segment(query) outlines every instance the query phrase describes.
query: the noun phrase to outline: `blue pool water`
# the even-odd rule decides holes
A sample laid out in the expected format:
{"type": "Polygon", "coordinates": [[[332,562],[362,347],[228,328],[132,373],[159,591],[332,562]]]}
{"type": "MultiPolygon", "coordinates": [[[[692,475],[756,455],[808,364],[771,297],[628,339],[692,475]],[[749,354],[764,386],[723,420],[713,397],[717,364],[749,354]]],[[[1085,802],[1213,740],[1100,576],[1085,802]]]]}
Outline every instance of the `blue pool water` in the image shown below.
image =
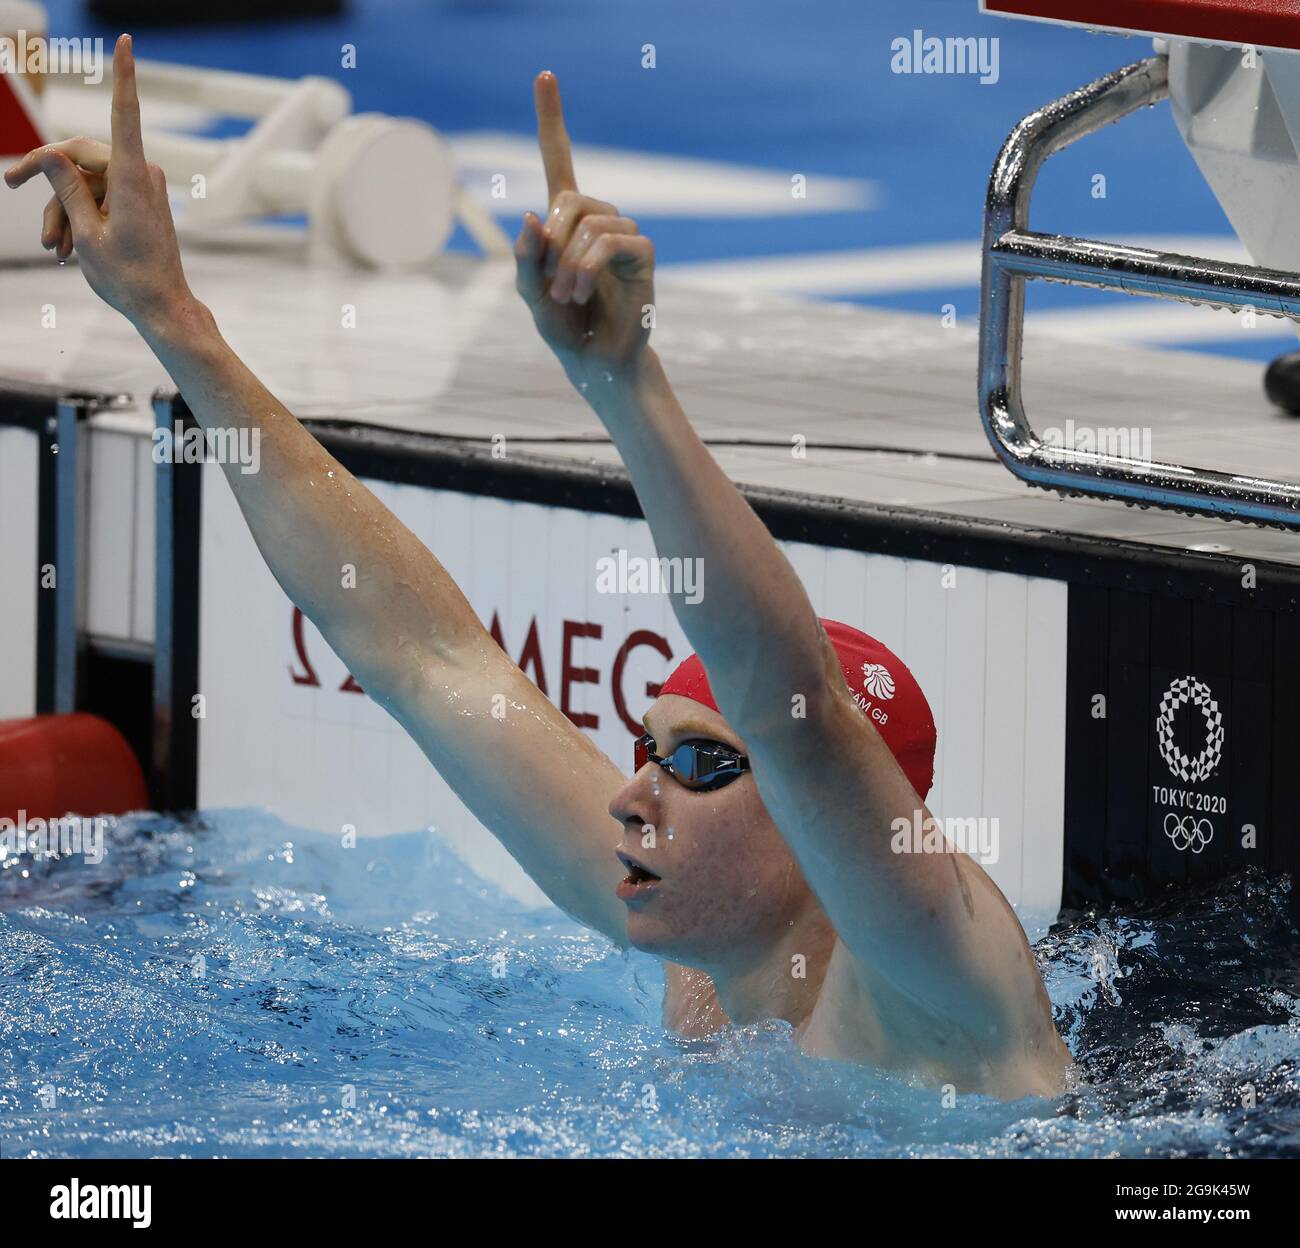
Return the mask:
{"type": "Polygon", "coordinates": [[[427,832],[344,848],[337,841],[291,829],[260,811],[212,814],[196,825],[139,817],[115,824],[103,864],[9,858],[0,874],[0,1155],[15,1156],[486,1155],[806,1156],[811,1155],[1300,1155],[1300,942],[1286,915],[1288,885],[1249,873],[1192,898],[1058,927],[1037,949],[1064,1036],[1080,1062],[1085,1081],[1068,1097],[1003,1104],[972,1095],[945,1109],[937,1095],[890,1076],[800,1056],[784,1023],[734,1030],[707,1041],[679,1042],[658,1026],[662,974],[650,957],[622,953],[557,913],[525,911],[476,878],[427,832]]]}

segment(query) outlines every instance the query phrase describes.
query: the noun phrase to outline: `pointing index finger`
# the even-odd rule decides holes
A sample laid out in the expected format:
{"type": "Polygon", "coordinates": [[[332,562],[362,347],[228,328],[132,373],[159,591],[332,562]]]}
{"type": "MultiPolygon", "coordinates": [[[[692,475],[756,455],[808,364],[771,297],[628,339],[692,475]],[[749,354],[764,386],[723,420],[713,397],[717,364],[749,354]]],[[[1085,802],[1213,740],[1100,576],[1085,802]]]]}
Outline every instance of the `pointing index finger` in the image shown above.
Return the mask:
{"type": "Polygon", "coordinates": [[[130,35],[122,35],[117,42],[114,53],[112,119],[112,162],[110,172],[114,166],[130,170],[143,168],[146,163],[141,134],[140,112],[136,83],[132,41],[130,35]]]}
{"type": "Polygon", "coordinates": [[[570,142],[565,125],[558,81],[552,71],[542,71],[535,80],[535,102],[539,140],[547,182],[549,203],[553,203],[561,191],[577,189],[571,155],[570,142]]]}

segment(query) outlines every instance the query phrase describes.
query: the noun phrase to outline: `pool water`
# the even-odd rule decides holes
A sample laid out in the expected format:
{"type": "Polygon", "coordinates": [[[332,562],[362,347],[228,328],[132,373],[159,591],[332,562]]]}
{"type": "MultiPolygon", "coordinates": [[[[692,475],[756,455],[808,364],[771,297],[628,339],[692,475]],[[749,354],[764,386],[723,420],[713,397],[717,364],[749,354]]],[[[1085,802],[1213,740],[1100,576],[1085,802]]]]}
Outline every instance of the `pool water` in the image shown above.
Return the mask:
{"type": "Polygon", "coordinates": [[[223,811],[186,825],[157,817],[127,817],[110,827],[105,861],[7,859],[0,871],[0,1155],[19,1156],[493,1155],[706,1156],[1300,1155],[1300,938],[1287,917],[1289,883],[1251,872],[1188,897],[1060,925],[1036,948],[1062,1032],[1079,1062],[1084,1081],[1067,1097],[1009,1103],[962,1095],[953,1106],[897,1077],[801,1056],[785,1023],[733,1029],[706,1041],[678,1041],[659,1026],[662,974],[653,958],[624,953],[555,912],[526,910],[471,874],[429,831],[344,847],[337,840],[291,828],[262,811],[223,811]]]}

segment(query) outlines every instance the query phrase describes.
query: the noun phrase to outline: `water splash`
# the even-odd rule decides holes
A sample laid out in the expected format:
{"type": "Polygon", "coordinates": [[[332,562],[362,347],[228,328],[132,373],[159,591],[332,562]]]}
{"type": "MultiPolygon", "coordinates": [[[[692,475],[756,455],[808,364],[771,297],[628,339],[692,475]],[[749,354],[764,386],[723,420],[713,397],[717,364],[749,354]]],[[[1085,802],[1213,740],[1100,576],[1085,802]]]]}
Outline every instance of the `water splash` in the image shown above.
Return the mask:
{"type": "Polygon", "coordinates": [[[1289,886],[1254,873],[1128,914],[1083,917],[1057,929],[1036,947],[1062,1030],[1080,1063],[1081,1082],[1068,1097],[1003,1104],[970,1095],[948,1109],[936,1094],[891,1076],[800,1055],[783,1023],[731,1030],[707,1041],[677,1041],[658,1025],[662,975],[652,958],[622,952],[552,911],[528,911],[473,875],[428,831],[345,848],[335,839],[290,828],[263,812],[229,811],[189,824],[138,816],[110,827],[105,862],[9,860],[0,870],[0,1150],[5,1156],[240,1155],[912,1156],[1300,1154],[1300,944],[1286,916],[1289,886]]]}

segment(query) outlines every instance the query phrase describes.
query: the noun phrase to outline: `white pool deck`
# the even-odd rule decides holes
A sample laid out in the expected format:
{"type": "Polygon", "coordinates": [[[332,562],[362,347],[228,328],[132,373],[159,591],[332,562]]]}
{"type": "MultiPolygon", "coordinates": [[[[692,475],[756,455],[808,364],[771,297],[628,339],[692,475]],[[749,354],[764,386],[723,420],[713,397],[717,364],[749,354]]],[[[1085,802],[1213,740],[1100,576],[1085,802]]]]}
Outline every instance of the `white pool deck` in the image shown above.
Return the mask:
{"type": "MultiPolygon", "coordinates": [[[[733,480],[786,490],[1181,550],[1208,547],[1248,559],[1300,564],[1300,535],[1099,500],[1069,500],[1023,485],[995,460],[979,422],[976,397],[977,330],[973,320],[945,329],[940,318],[705,288],[668,274],[659,280],[655,344],[687,412],[733,480]],[[807,440],[807,457],[797,459],[789,448],[799,434],[807,440]]],[[[603,439],[605,432],[538,337],[514,286],[513,262],[446,255],[431,274],[398,277],[308,268],[296,248],[187,251],[191,287],[213,309],[228,341],[279,398],[301,417],[342,419],[454,437],[506,436],[507,448],[585,462],[617,462],[613,446],[553,439],[603,439]]],[[[1036,329],[1031,312],[1027,335],[1025,398],[1034,427],[1149,428],[1155,459],[1300,481],[1300,423],[1274,412],[1260,391],[1261,364],[1187,353],[1117,348],[1056,337],[1036,329]]],[[[93,429],[147,435],[153,426],[152,393],[172,383],[129,324],[94,296],[76,267],[49,262],[0,270],[0,381],[129,396],[119,409],[95,416],[93,429]]]]}

